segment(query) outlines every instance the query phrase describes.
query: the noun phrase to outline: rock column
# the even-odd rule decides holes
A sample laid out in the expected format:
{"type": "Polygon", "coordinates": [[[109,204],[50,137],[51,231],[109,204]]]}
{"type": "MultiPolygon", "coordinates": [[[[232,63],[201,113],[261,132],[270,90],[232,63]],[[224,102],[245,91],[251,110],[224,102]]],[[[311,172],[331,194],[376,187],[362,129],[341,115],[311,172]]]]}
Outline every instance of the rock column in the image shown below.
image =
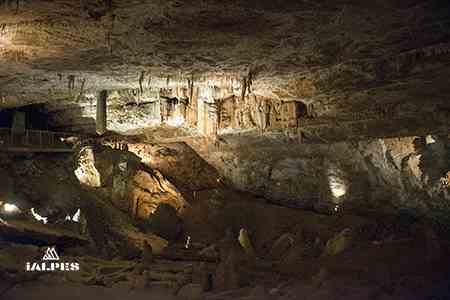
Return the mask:
{"type": "Polygon", "coordinates": [[[97,102],[96,123],[96,130],[97,134],[102,135],[106,132],[107,128],[107,97],[108,95],[106,90],[103,90],[98,93],[97,98],[97,102]]]}

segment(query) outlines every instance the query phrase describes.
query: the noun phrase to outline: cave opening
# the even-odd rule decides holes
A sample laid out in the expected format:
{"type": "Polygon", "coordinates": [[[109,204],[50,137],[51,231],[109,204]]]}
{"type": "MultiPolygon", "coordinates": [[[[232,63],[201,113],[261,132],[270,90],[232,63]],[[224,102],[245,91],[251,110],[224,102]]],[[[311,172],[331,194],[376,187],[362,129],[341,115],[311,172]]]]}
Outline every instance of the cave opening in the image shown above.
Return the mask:
{"type": "Polygon", "coordinates": [[[305,103],[301,101],[297,101],[296,104],[296,113],[299,119],[300,118],[304,118],[309,116],[308,108],[306,104],[305,103]]]}
{"type": "Polygon", "coordinates": [[[49,121],[49,115],[47,110],[44,104],[32,104],[20,107],[4,109],[0,110],[0,128],[8,128],[19,127],[24,129],[45,130],[50,130],[49,121]]]}

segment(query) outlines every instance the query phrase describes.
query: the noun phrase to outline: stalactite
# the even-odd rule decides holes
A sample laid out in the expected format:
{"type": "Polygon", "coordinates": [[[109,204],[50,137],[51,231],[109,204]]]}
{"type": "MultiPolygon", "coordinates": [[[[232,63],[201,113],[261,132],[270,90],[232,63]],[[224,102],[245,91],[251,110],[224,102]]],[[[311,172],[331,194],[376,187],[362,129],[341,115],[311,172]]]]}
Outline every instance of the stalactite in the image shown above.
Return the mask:
{"type": "Polygon", "coordinates": [[[114,29],[115,18],[116,16],[115,14],[111,14],[111,25],[109,30],[108,31],[106,35],[106,40],[107,46],[109,50],[111,56],[113,54],[112,39],[111,39],[114,29]]]}
{"type": "Polygon", "coordinates": [[[245,98],[247,87],[247,81],[246,77],[244,77],[241,82],[241,103],[244,103],[245,102],[245,98]]]}
{"type": "Polygon", "coordinates": [[[75,76],[73,75],[69,75],[68,78],[68,86],[69,90],[73,90],[75,86],[75,76]]]}
{"type": "Polygon", "coordinates": [[[191,106],[192,101],[193,97],[194,89],[194,76],[192,73],[191,78],[192,79],[188,79],[189,98],[189,101],[188,106],[191,106]]]}
{"type": "Polygon", "coordinates": [[[247,81],[247,87],[249,95],[251,92],[252,94],[252,89],[251,91],[253,80],[253,75],[251,71],[248,72],[247,81]]]}
{"type": "Polygon", "coordinates": [[[81,100],[82,96],[83,98],[85,83],[86,83],[86,79],[84,77],[81,82],[80,92],[78,96],[78,99],[76,100],[81,100]]]}
{"type": "Polygon", "coordinates": [[[139,83],[140,93],[143,94],[143,82],[145,75],[145,71],[141,71],[141,73],[139,79],[139,83]]]}
{"type": "Polygon", "coordinates": [[[222,114],[224,107],[223,108],[224,103],[223,99],[215,99],[216,111],[217,127],[220,128],[221,128],[222,122],[222,114]]]}
{"type": "Polygon", "coordinates": [[[151,74],[149,74],[147,84],[147,88],[150,89],[151,89],[151,84],[152,78],[151,74]]]}

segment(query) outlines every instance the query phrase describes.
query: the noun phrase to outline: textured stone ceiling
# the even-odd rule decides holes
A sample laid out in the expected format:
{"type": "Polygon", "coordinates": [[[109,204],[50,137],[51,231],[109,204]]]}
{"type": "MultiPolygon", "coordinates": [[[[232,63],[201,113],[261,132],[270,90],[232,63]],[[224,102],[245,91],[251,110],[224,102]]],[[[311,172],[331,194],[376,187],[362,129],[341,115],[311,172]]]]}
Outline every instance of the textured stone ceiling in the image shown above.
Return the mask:
{"type": "Polygon", "coordinates": [[[378,106],[392,105],[416,113],[448,112],[450,88],[450,5],[447,0],[315,1],[266,0],[260,1],[222,0],[202,0],[178,1],[168,0],[140,1],[98,0],[60,1],[2,0],[0,4],[0,108],[42,102],[65,103],[80,103],[91,97],[93,92],[103,89],[112,90],[177,86],[186,86],[188,79],[192,79],[199,85],[230,86],[240,82],[243,77],[251,74],[253,81],[252,92],[257,95],[283,100],[300,100],[306,103],[317,103],[324,115],[376,110],[378,106]]]}

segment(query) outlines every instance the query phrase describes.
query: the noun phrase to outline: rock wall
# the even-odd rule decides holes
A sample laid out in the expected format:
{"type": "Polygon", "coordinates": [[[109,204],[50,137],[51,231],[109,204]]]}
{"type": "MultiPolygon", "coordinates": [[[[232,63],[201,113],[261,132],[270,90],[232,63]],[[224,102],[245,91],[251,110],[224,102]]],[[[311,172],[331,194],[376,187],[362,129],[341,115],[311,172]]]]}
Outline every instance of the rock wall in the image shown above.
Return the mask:
{"type": "MultiPolygon", "coordinates": [[[[139,254],[145,242],[150,243],[157,254],[167,245],[167,241],[150,232],[143,232],[135,226],[134,222],[130,216],[145,212],[145,208],[152,209],[150,205],[156,202],[170,199],[170,193],[153,193],[149,204],[129,213],[118,205],[125,200],[134,200],[138,197],[145,198],[137,192],[142,186],[148,188],[159,183],[152,176],[149,183],[136,171],[140,160],[119,151],[105,149],[99,153],[87,148],[79,156],[83,158],[80,162],[71,155],[65,154],[0,154],[0,202],[14,204],[20,211],[12,213],[2,210],[0,214],[0,222],[4,216],[14,230],[11,234],[17,235],[29,242],[51,245],[55,239],[63,245],[68,232],[76,235],[79,244],[78,230],[83,233],[82,241],[89,240],[93,246],[92,250],[100,252],[108,257],[113,254],[132,258],[139,254]],[[73,216],[79,208],[81,216],[77,224],[67,220],[67,216],[73,216]],[[24,223],[29,230],[23,230],[12,221],[24,223]],[[125,161],[129,167],[124,171],[119,169],[125,161]]],[[[143,190],[142,195],[151,194],[150,190],[143,190]]],[[[0,236],[0,240],[5,238],[5,230],[0,236]]]]}
{"type": "Polygon", "coordinates": [[[338,210],[343,208],[364,211],[374,210],[388,212],[406,210],[416,215],[437,214],[450,210],[450,192],[448,183],[450,174],[449,136],[406,137],[402,138],[376,139],[356,142],[344,142],[332,144],[295,144],[269,138],[252,138],[248,136],[223,139],[219,146],[195,140],[189,143],[228,180],[238,188],[264,197],[275,203],[287,206],[306,208],[324,209],[328,211],[338,210]]]}
{"type": "Polygon", "coordinates": [[[177,143],[156,144],[141,143],[129,144],[129,151],[135,154],[141,158],[143,163],[152,168],[160,170],[181,192],[187,196],[195,191],[207,190],[216,188],[220,186],[220,175],[215,168],[210,165],[202,158],[190,147],[185,143],[181,142],[177,143]]]}
{"type": "Polygon", "coordinates": [[[104,198],[109,199],[114,206],[133,217],[143,219],[148,218],[156,209],[159,204],[164,203],[168,204],[178,210],[183,208],[187,204],[184,200],[181,194],[173,184],[163,176],[160,171],[147,167],[141,163],[141,159],[129,151],[115,150],[108,147],[91,145],[82,147],[79,151],[77,157],[77,166],[75,173],[80,182],[84,185],[91,188],[104,198]]]}

